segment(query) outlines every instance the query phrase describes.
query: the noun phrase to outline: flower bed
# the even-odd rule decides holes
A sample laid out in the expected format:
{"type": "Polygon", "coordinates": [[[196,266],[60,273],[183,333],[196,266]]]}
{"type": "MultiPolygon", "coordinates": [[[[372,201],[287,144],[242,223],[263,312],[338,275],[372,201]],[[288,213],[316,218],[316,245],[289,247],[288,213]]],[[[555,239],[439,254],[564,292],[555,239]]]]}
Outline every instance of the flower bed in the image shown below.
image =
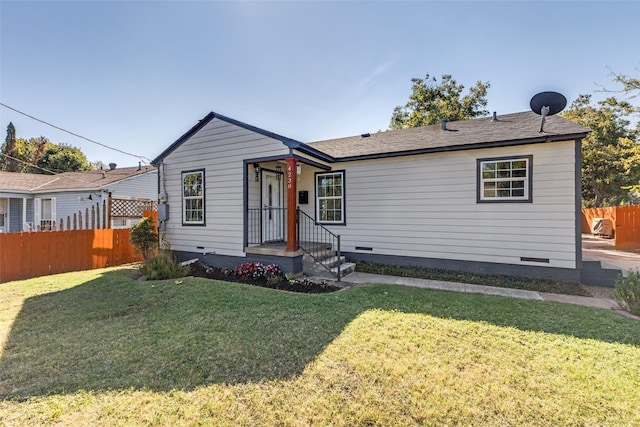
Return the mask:
{"type": "Polygon", "coordinates": [[[218,280],[236,282],[274,289],[296,292],[307,293],[325,293],[339,291],[340,287],[336,286],[325,280],[319,282],[311,280],[307,278],[297,279],[290,279],[285,276],[276,264],[264,265],[260,263],[253,263],[249,262],[241,264],[232,270],[208,266],[200,262],[196,262],[189,265],[189,272],[192,276],[218,280]]]}

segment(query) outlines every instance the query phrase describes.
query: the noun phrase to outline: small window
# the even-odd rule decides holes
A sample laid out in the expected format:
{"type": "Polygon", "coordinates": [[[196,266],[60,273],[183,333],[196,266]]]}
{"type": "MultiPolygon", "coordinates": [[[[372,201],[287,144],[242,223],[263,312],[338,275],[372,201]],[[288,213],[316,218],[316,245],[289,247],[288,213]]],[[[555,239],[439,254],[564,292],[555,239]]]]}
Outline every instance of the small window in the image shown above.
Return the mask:
{"type": "Polygon", "coordinates": [[[188,171],[182,173],[182,186],[183,224],[188,225],[205,225],[204,200],[204,170],[198,170],[196,171],[188,171]]]}
{"type": "Polygon", "coordinates": [[[125,218],[113,218],[112,221],[112,228],[126,228],[127,226],[127,219],[125,218]]]}
{"type": "Polygon", "coordinates": [[[53,222],[55,221],[56,213],[56,198],[51,198],[43,199],[37,198],[34,200],[35,206],[35,226],[38,227],[42,230],[51,230],[53,227],[53,222]]]}
{"type": "Polygon", "coordinates": [[[478,194],[477,198],[478,202],[531,202],[532,162],[532,156],[524,156],[526,157],[510,158],[478,159],[478,194]]]}
{"type": "Polygon", "coordinates": [[[345,224],[344,197],[344,172],[334,172],[330,173],[316,174],[316,221],[320,223],[331,224],[345,224]]]}

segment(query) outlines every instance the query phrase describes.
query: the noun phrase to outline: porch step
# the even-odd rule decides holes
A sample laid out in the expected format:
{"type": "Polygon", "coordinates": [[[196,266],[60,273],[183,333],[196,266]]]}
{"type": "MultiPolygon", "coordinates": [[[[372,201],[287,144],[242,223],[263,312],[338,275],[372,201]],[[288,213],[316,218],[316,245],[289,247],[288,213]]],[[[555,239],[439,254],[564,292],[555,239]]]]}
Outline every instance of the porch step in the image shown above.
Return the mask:
{"type": "Polygon", "coordinates": [[[333,256],[326,259],[321,262],[324,266],[330,270],[333,274],[338,275],[338,264],[340,264],[340,277],[343,277],[351,272],[355,271],[356,264],[351,262],[347,263],[345,257],[343,256],[340,257],[340,262],[338,262],[338,256],[333,256]]]}
{"type": "MultiPolygon", "coordinates": [[[[344,277],[349,274],[355,271],[356,267],[356,264],[351,262],[345,262],[340,265],[340,278],[344,277]]],[[[336,276],[338,273],[337,265],[336,267],[331,268],[331,272],[335,274],[336,276]]]]}
{"type": "Polygon", "coordinates": [[[309,276],[320,277],[334,279],[338,276],[338,264],[340,264],[340,278],[354,271],[355,271],[355,263],[347,263],[343,255],[339,259],[333,251],[324,251],[319,257],[320,261],[318,262],[313,259],[314,258],[307,254],[303,258],[303,273],[309,276]]]}
{"type": "Polygon", "coordinates": [[[620,269],[603,268],[600,261],[583,260],[582,264],[581,279],[581,283],[592,286],[614,287],[618,277],[623,275],[623,273],[620,269]]]}

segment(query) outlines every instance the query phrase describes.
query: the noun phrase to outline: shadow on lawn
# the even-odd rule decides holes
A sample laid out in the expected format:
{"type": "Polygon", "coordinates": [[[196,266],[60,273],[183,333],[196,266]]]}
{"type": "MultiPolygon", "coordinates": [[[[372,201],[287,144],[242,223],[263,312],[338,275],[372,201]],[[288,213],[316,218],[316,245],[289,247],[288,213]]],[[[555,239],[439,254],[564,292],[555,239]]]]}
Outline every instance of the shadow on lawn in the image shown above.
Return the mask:
{"type": "Polygon", "coordinates": [[[14,323],[0,361],[0,398],[23,399],[32,396],[89,390],[98,391],[133,388],[160,391],[175,389],[190,390],[203,385],[218,383],[243,383],[255,381],[291,378],[299,374],[360,314],[370,309],[392,310],[462,320],[480,321],[525,330],[564,334],[604,341],[640,345],[640,335],[635,324],[604,311],[510,299],[381,285],[357,287],[343,292],[320,295],[296,294],[200,279],[191,279],[182,281],[138,282],[132,280],[130,270],[107,272],[99,279],[63,291],[36,296],[26,300],[14,323]],[[604,325],[597,330],[591,326],[597,323],[604,325]]]}

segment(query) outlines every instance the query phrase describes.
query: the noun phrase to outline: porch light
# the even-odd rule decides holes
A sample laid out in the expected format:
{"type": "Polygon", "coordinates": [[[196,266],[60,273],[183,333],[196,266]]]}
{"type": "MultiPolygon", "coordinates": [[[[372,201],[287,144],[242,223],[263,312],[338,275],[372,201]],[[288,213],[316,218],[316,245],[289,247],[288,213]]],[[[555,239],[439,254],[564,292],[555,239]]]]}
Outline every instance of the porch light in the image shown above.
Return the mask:
{"type": "Polygon", "coordinates": [[[254,163],[253,165],[255,173],[255,181],[258,182],[259,182],[260,172],[260,167],[258,163],[254,163]]]}
{"type": "Polygon", "coordinates": [[[275,170],[276,168],[276,177],[277,181],[280,181],[281,179],[282,167],[280,165],[276,165],[275,170]]]}
{"type": "Polygon", "coordinates": [[[300,175],[301,173],[301,163],[298,163],[297,166],[297,175],[300,175]]]}

